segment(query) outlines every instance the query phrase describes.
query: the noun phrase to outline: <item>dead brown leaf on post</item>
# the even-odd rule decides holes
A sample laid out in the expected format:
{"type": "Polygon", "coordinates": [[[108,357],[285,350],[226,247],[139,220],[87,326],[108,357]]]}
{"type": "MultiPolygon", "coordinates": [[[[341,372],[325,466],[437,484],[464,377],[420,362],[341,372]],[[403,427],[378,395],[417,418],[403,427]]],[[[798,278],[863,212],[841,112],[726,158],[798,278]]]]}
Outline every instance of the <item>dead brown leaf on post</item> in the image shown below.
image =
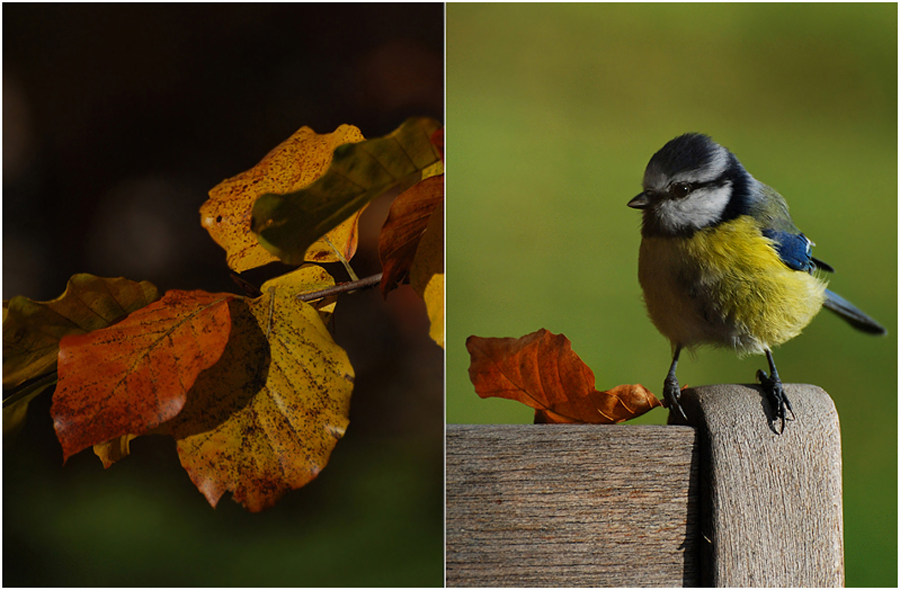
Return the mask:
{"type": "Polygon", "coordinates": [[[621,385],[608,391],[596,391],[594,374],[571,349],[571,344],[567,338],[543,329],[520,338],[484,338],[470,336],[467,341],[467,348],[471,356],[469,373],[479,397],[496,397],[515,400],[536,409],[536,422],[566,423],[617,423],[634,418],[662,404],[654,395],[640,385],[621,385]]]}

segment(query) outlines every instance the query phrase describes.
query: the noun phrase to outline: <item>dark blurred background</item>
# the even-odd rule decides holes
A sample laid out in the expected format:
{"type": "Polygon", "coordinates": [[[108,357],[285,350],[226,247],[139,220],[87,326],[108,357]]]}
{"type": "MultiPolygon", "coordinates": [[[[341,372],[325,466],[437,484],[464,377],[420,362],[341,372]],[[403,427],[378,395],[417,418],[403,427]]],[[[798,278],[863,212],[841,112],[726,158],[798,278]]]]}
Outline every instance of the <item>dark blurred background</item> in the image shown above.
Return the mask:
{"type": "MultiPolygon", "coordinates": [[[[327,134],[344,122],[358,126],[367,138],[387,134],[412,114],[443,119],[443,8],[442,4],[314,5],[91,5],[3,4],[3,298],[22,295],[41,301],[60,296],[70,275],[80,272],[153,281],[159,288],[236,292],[222,251],[200,226],[198,209],[216,183],[249,168],[302,125],[327,134]]],[[[172,439],[146,436],[133,442],[131,456],[106,471],[89,450],[74,457],[64,466],[49,416],[49,394],[34,402],[24,431],[3,449],[3,584],[49,586],[429,586],[443,582],[443,353],[428,337],[428,322],[423,303],[405,286],[383,301],[376,289],[341,297],[334,317],[335,340],[346,348],[357,374],[348,431],[319,478],[261,514],[248,514],[227,495],[213,511],[180,466],[172,439]]],[[[390,203],[375,201],[362,219],[360,250],[352,264],[360,277],[378,272],[377,235],[390,203]]],[[[247,274],[255,283],[286,270],[276,266],[247,274]]]]}

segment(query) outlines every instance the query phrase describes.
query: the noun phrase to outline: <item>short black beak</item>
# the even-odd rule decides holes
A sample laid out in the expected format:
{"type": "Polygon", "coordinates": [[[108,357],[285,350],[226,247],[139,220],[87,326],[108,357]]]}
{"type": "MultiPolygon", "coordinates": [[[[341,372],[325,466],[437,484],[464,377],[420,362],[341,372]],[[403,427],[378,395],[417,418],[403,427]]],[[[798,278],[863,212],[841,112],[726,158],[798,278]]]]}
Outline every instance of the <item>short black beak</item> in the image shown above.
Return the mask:
{"type": "Polygon", "coordinates": [[[650,200],[646,192],[646,191],[639,194],[632,199],[627,203],[627,206],[637,209],[643,209],[649,204],[650,200]]]}

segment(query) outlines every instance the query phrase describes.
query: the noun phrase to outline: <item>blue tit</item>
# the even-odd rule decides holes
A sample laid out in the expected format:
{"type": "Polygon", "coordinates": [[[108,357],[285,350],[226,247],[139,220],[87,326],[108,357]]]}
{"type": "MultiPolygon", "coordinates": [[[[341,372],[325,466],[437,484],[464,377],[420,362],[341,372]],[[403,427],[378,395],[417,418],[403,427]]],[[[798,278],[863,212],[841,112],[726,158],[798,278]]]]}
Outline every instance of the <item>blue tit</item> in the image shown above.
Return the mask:
{"type": "Polygon", "coordinates": [[[685,415],[680,403],[680,388],[675,374],[680,352],[701,345],[728,347],[740,354],[766,354],[770,374],[758,370],[757,377],[773,404],[775,420],[780,420],[783,431],[787,410],[794,414],[773,361],[772,348],[798,335],[824,305],[858,329],[869,334],[886,334],[885,329],[849,302],[827,289],[821,272],[834,272],[831,267],[811,255],[812,242],[794,225],[784,198],[748,173],[734,154],[705,135],[690,133],[674,138],[653,155],[644,172],[643,191],[627,204],[643,211],[642,236],[639,257],[639,278],[650,320],[672,344],[673,358],[664,385],[664,398],[670,410],[685,415]]]}

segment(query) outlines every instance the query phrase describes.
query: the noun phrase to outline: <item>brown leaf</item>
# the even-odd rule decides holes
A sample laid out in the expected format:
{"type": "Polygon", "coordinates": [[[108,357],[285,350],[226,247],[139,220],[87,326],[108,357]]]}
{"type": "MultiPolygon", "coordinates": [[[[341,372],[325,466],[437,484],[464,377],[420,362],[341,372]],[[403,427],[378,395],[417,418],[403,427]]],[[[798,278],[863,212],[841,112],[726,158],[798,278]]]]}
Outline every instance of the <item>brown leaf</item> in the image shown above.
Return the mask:
{"type": "Polygon", "coordinates": [[[229,303],[234,297],[226,294],[211,294],[200,291],[170,291],[162,299],[131,314],[119,324],[83,335],[67,336],[60,341],[58,371],[59,381],[52,403],[51,416],[66,459],[84,448],[126,435],[140,435],[176,416],[184,405],[187,392],[200,372],[214,364],[223,353],[230,331],[229,303]]]}
{"type": "Polygon", "coordinates": [[[440,175],[425,179],[398,196],[393,202],[379,237],[379,255],[383,269],[380,287],[384,297],[407,278],[421,240],[431,218],[436,209],[443,206],[444,194],[444,176],[440,175]]]}
{"type": "Polygon", "coordinates": [[[564,335],[555,335],[543,329],[518,339],[510,338],[482,338],[471,336],[467,341],[467,348],[471,356],[470,377],[480,398],[499,397],[518,401],[536,409],[536,421],[549,422],[601,423],[616,423],[633,418],[661,404],[656,398],[640,385],[623,385],[606,392],[596,391],[594,374],[571,349],[570,341],[564,335]]]}
{"type": "MultiPolygon", "coordinates": [[[[228,264],[234,271],[241,272],[278,260],[275,256],[263,248],[250,230],[251,210],[256,199],[265,193],[282,194],[294,192],[308,186],[327,171],[332,161],[334,149],[341,145],[363,141],[364,137],[357,127],[342,125],[331,134],[317,134],[307,126],[302,128],[267,154],[256,166],[238,175],[223,181],[209,192],[210,197],[201,208],[201,222],[216,242],[226,250],[228,264]]],[[[335,247],[346,260],[350,260],[356,252],[358,238],[357,227],[361,209],[317,241],[306,251],[305,260],[313,262],[336,262],[340,260],[331,245],[335,247]]]]}
{"type": "MultiPolygon", "coordinates": [[[[635,418],[657,407],[662,407],[660,400],[640,384],[622,384],[608,391],[593,391],[588,395],[590,403],[603,418],[595,423],[617,423],[635,418]]],[[[548,410],[535,410],[535,423],[575,423],[588,422],[588,420],[581,420],[548,410]]]]}

